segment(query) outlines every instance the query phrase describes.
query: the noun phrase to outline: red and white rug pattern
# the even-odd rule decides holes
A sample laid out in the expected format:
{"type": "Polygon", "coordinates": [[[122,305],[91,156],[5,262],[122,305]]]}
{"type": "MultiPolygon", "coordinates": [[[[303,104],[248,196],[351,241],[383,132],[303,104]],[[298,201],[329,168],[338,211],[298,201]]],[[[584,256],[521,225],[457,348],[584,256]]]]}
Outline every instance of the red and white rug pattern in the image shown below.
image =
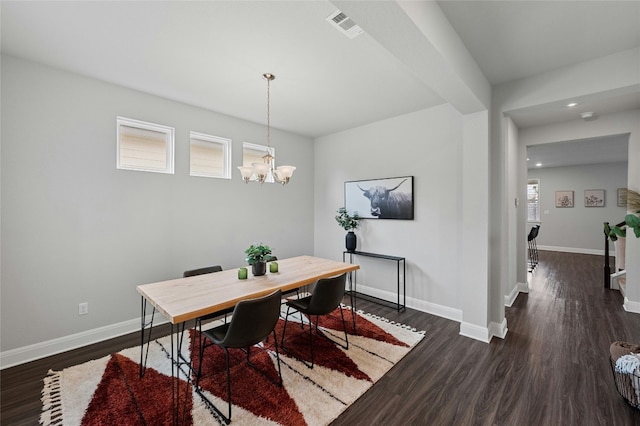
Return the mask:
{"type": "MultiPolygon", "coordinates": [[[[283,387],[279,387],[247,365],[245,352],[230,349],[232,392],[232,423],[239,425],[326,425],[336,418],[415,346],[425,335],[407,326],[357,312],[357,328],[353,330],[350,310],[344,310],[350,342],[348,351],[327,339],[314,337],[315,365],[311,370],[299,360],[310,360],[308,325],[303,330],[296,322],[300,319],[290,315],[285,341],[288,352],[280,350],[283,387]]],[[[44,425],[169,425],[172,421],[172,387],[169,336],[151,342],[144,378],[139,377],[140,347],[129,348],[115,354],[49,374],[44,380],[43,407],[40,422],[44,425]]],[[[200,384],[203,394],[225,414],[227,409],[226,370],[224,352],[216,346],[208,346],[204,352],[200,384]]],[[[207,406],[182,374],[180,393],[187,398],[184,423],[190,425],[225,424],[207,406]]],[[[272,338],[252,352],[251,361],[273,378],[279,377],[272,338]]],[[[331,315],[320,319],[321,332],[336,342],[345,343],[339,309],[331,315]]],[[[199,359],[199,338],[197,330],[190,330],[188,339],[184,339],[182,350],[197,367],[199,359]],[[194,341],[193,354],[189,352],[194,341]]],[[[280,340],[284,323],[281,319],[276,327],[276,334],[280,340]]]]}

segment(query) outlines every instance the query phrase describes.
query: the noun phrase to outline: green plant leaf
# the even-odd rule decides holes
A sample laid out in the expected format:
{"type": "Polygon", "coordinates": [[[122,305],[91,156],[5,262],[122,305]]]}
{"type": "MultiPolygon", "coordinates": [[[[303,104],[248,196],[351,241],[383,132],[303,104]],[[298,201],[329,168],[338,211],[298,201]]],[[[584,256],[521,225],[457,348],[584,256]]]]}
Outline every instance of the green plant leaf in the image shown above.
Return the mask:
{"type": "Polygon", "coordinates": [[[640,226],[640,217],[637,216],[633,214],[629,214],[625,217],[625,221],[627,225],[628,226],[633,227],[640,226]]]}
{"type": "Polygon", "coordinates": [[[342,228],[347,231],[358,228],[360,217],[356,211],[353,215],[349,215],[349,214],[345,207],[342,207],[337,210],[338,215],[335,216],[335,219],[342,228]]]}
{"type": "Polygon", "coordinates": [[[252,244],[247,250],[246,248],[245,253],[247,256],[245,260],[250,265],[259,262],[266,262],[274,259],[271,255],[272,251],[268,245],[261,243],[256,245],[252,244]]]}
{"type": "Polygon", "coordinates": [[[632,228],[636,237],[640,239],[640,218],[636,215],[632,214],[628,214],[625,218],[625,222],[628,228],[632,228]]]}
{"type": "Polygon", "coordinates": [[[626,230],[620,228],[616,226],[615,226],[611,228],[610,236],[613,241],[615,241],[617,240],[617,236],[622,237],[626,237],[626,230]]]}

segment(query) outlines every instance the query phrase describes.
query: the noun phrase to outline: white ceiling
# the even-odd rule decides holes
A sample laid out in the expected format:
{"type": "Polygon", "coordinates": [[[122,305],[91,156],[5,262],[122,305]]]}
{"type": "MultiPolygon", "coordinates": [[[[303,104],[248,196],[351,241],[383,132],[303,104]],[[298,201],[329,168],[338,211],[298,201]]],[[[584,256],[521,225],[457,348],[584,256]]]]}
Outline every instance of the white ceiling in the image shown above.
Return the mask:
{"type": "Polygon", "coordinates": [[[490,82],[495,85],[526,77],[633,48],[640,45],[640,1],[616,1],[566,0],[562,1],[438,1],[439,5],[490,82]]]}
{"type": "Polygon", "coordinates": [[[527,149],[527,169],[555,167],[574,166],[591,164],[627,162],[628,156],[628,144],[629,134],[622,135],[613,135],[605,137],[593,138],[559,142],[528,146],[527,149]],[[535,166],[538,162],[542,166],[535,166]]]}
{"type": "Polygon", "coordinates": [[[352,40],[340,33],[324,19],[337,9],[327,1],[298,2],[294,1],[132,2],[10,2],[2,1],[2,48],[3,52],[237,117],[260,123],[266,123],[266,82],[261,76],[268,72],[277,76],[271,85],[271,126],[307,136],[318,136],[430,107],[444,102],[365,33],[352,40]]]}
{"type": "MultiPolygon", "coordinates": [[[[275,74],[271,95],[272,126],[299,134],[316,137],[440,104],[444,101],[406,66],[366,32],[351,41],[324,20],[337,9],[330,1],[173,1],[1,2],[2,52],[175,100],[260,123],[266,123],[266,82],[261,77],[266,71],[275,74]]],[[[494,84],[513,80],[624,50],[640,45],[640,1],[438,1],[440,6],[490,82],[494,84]]],[[[577,111],[567,111],[556,105],[514,112],[514,122],[523,127],[576,118],[577,111]]],[[[599,113],[640,107],[640,96],[627,96],[620,99],[588,99],[589,107],[599,113]]]]}

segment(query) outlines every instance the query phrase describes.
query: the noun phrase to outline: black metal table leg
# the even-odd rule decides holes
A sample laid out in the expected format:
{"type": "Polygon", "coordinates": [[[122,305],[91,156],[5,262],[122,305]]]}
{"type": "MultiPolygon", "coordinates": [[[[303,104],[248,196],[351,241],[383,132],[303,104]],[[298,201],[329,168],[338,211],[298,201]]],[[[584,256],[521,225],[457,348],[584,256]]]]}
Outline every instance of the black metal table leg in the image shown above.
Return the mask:
{"type": "Polygon", "coordinates": [[[146,324],[146,306],[147,300],[143,297],[141,297],[141,333],[140,366],[140,370],[139,374],[141,379],[143,377],[146,369],[146,365],[148,356],[149,347],[155,314],[155,306],[153,309],[150,322],[146,324]],[[146,353],[145,350],[145,331],[148,326],[148,335],[146,343],[146,353]]]}

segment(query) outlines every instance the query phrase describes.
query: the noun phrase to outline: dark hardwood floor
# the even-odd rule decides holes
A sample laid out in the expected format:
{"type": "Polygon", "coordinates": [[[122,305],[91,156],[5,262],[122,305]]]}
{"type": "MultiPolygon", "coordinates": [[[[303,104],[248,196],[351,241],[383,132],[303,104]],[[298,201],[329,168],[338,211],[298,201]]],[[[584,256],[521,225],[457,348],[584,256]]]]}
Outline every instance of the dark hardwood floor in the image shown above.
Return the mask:
{"type": "MultiPolygon", "coordinates": [[[[505,340],[494,338],[490,345],[460,336],[458,323],[410,309],[403,313],[364,301],[358,301],[359,308],[427,331],[423,341],[366,393],[333,422],[331,426],[368,424],[383,425],[640,425],[640,411],[627,405],[616,391],[608,359],[609,346],[615,339],[640,343],[640,315],[624,312],[620,293],[602,287],[602,257],[556,252],[540,252],[540,262],[533,276],[530,294],[520,294],[512,307],[506,309],[509,332],[505,340]]],[[[37,425],[41,408],[40,397],[43,378],[49,369],[57,370],[139,344],[139,334],[129,335],[1,371],[1,425],[37,425]]],[[[167,327],[156,330],[158,336],[167,332],[167,327]]]]}
{"type": "Polygon", "coordinates": [[[625,313],[619,291],[604,289],[602,283],[603,257],[557,252],[540,252],[540,262],[533,275],[530,294],[520,294],[511,308],[505,308],[509,331],[505,340],[494,338],[489,345],[460,336],[458,323],[415,312],[396,316],[400,320],[427,331],[426,338],[373,387],[335,421],[332,426],[359,424],[365,417],[369,424],[436,425],[640,425],[640,411],[627,405],[616,391],[609,362],[609,345],[616,340],[640,342],[640,314],[625,313]]]}

